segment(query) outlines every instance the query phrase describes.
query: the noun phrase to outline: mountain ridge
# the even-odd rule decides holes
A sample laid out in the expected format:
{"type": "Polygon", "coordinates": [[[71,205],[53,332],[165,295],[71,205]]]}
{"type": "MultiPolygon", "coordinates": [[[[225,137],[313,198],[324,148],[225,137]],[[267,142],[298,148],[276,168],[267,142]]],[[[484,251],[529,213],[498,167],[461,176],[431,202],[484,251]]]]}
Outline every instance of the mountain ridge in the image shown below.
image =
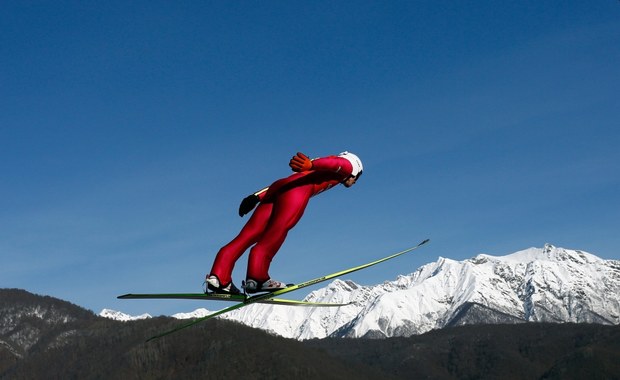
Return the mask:
{"type": "Polygon", "coordinates": [[[575,322],[620,324],[620,261],[603,259],[581,250],[571,250],[546,244],[541,248],[533,247],[502,256],[482,254],[460,261],[439,257],[436,262],[423,265],[414,272],[373,286],[363,286],[346,279],[337,279],[320,289],[311,292],[304,300],[315,302],[351,303],[351,305],[338,308],[285,308],[267,305],[252,305],[222,316],[281,336],[300,340],[330,337],[370,337],[379,338],[414,335],[445,327],[476,323],[575,322]]]}
{"type": "Polygon", "coordinates": [[[0,336],[0,379],[31,380],[58,378],[101,379],[166,379],[170,378],[201,379],[214,377],[288,379],[292,377],[307,379],[407,379],[414,378],[453,379],[471,378],[550,379],[614,378],[620,373],[620,326],[607,326],[596,324],[574,324],[528,323],[505,325],[473,325],[450,327],[415,336],[380,339],[351,339],[331,338],[300,341],[278,337],[233,321],[216,319],[153,342],[145,343],[147,337],[180,323],[172,317],[160,317],[122,322],[96,316],[92,312],[53,297],[34,295],[25,291],[0,289],[0,315],[13,322],[0,336]],[[38,330],[32,329],[31,341],[14,340],[26,326],[39,326],[38,330]],[[17,347],[19,354],[7,347],[17,347]]]}

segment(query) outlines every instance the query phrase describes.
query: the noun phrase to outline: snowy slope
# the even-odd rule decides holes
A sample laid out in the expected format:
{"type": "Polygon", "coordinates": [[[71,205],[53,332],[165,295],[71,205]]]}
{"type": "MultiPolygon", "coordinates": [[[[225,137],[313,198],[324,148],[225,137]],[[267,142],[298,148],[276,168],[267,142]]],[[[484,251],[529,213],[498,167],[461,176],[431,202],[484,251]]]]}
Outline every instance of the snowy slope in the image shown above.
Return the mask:
{"type": "Polygon", "coordinates": [[[502,257],[483,255],[460,262],[441,258],[435,263],[426,265],[410,276],[412,283],[405,289],[388,293],[368,304],[351,323],[338,333],[342,336],[407,336],[450,325],[482,322],[486,323],[531,321],[568,322],[591,322],[609,324],[620,324],[620,262],[603,260],[585,252],[568,250],[547,245],[541,249],[533,248],[502,257]]]}
{"type": "Polygon", "coordinates": [[[587,252],[557,248],[548,244],[541,248],[532,248],[504,256],[479,255],[471,259],[462,261],[439,258],[437,262],[424,265],[412,274],[400,276],[395,280],[372,286],[361,286],[347,280],[335,280],[327,286],[309,294],[304,300],[320,302],[353,302],[352,305],[336,308],[311,308],[270,305],[251,305],[222,316],[283,336],[298,339],[324,338],[328,336],[375,337],[408,336],[452,325],[476,323],[515,323],[529,321],[576,322],[590,322],[608,324],[620,324],[620,260],[603,260],[587,252]]]}
{"type": "Polygon", "coordinates": [[[130,321],[151,318],[151,315],[146,313],[138,316],[133,316],[117,311],[109,309],[103,309],[99,315],[106,318],[122,321],[130,321]]]}
{"type": "Polygon", "coordinates": [[[408,336],[455,324],[539,321],[568,322],[592,322],[610,324],[620,324],[620,262],[601,259],[588,253],[547,245],[543,248],[532,248],[505,256],[479,255],[466,261],[456,261],[444,258],[420,268],[412,274],[400,277],[394,281],[368,287],[361,286],[349,281],[336,280],[324,288],[310,294],[305,300],[324,302],[354,302],[354,305],[338,308],[289,308],[280,306],[260,305],[244,308],[227,316],[251,326],[261,328],[283,336],[299,339],[323,338],[327,336],[372,337],[408,336]]]}

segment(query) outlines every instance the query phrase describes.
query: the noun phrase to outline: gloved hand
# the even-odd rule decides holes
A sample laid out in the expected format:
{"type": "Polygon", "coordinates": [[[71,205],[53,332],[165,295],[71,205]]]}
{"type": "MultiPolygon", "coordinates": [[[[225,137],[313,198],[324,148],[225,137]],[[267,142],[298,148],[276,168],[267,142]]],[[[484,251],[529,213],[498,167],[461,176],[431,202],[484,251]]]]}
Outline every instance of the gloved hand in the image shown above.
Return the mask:
{"type": "Polygon", "coordinates": [[[254,209],[254,208],[259,202],[259,198],[256,194],[251,194],[242,200],[242,201],[239,208],[239,216],[242,217],[254,209]]]}
{"type": "Polygon", "coordinates": [[[299,151],[295,156],[293,156],[289,163],[289,165],[293,171],[298,172],[308,171],[312,169],[313,165],[311,159],[299,151]]]}

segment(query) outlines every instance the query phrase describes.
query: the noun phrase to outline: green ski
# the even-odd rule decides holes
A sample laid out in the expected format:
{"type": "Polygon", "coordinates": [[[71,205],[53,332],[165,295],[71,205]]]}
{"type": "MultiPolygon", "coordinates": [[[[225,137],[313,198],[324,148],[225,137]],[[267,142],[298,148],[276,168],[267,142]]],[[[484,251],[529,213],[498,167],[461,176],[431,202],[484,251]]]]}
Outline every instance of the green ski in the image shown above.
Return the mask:
{"type": "MultiPolygon", "coordinates": [[[[247,301],[251,297],[241,294],[237,295],[233,294],[199,293],[163,293],[161,294],[127,294],[116,297],[119,299],[168,299],[191,300],[217,301],[240,302],[242,303],[247,301]]],[[[349,305],[351,303],[334,303],[312,302],[275,298],[269,298],[256,303],[279,305],[294,306],[317,307],[337,307],[349,305]]]]}
{"type": "Polygon", "coordinates": [[[215,312],[203,317],[198,318],[152,337],[147,340],[147,342],[156,339],[166,336],[204,321],[229,312],[246,306],[254,303],[258,303],[299,289],[307,287],[344,275],[364,269],[397,257],[414,250],[429,242],[429,238],[415,246],[385,257],[365,264],[347,269],[314,279],[298,284],[292,285],[286,288],[267,293],[260,294],[249,297],[244,301],[215,312]]]}

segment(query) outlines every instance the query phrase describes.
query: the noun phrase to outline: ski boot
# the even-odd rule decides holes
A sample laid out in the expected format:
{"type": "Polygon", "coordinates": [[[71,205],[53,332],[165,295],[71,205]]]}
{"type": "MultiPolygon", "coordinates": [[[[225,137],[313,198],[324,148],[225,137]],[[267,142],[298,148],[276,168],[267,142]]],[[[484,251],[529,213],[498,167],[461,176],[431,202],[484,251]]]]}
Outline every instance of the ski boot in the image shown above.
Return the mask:
{"type": "Polygon", "coordinates": [[[244,281],[242,286],[247,294],[252,294],[260,292],[273,292],[291,286],[282,282],[271,279],[268,279],[267,281],[259,283],[258,281],[252,279],[248,279],[244,281]]]}
{"type": "Polygon", "coordinates": [[[231,282],[225,286],[221,286],[219,278],[215,275],[210,275],[206,278],[205,282],[207,286],[207,290],[211,291],[218,294],[232,294],[236,295],[241,293],[239,289],[231,282]]]}

